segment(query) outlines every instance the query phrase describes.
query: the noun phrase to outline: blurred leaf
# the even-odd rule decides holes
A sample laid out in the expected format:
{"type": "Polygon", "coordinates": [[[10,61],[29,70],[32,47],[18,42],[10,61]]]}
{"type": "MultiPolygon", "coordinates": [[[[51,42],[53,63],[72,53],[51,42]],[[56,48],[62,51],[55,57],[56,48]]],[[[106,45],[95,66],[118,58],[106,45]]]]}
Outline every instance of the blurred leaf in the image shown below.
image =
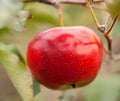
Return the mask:
{"type": "Polygon", "coordinates": [[[87,100],[85,101],[116,101],[119,96],[120,98],[120,75],[110,74],[112,75],[109,75],[99,76],[92,84],[87,87],[86,88],[86,98],[87,100]]]}
{"type": "Polygon", "coordinates": [[[29,18],[32,18],[32,16],[29,11],[21,10],[20,10],[13,19],[13,21],[11,23],[11,27],[12,27],[17,31],[24,31],[25,30],[26,22],[29,18]]]}
{"type": "Polygon", "coordinates": [[[7,46],[1,43],[0,44],[0,63],[3,65],[11,80],[14,85],[23,99],[25,101],[33,101],[33,94],[31,86],[32,83],[31,76],[26,67],[15,54],[10,51],[9,50],[7,46]]]}
{"type": "Polygon", "coordinates": [[[35,80],[37,79],[33,78],[33,95],[35,96],[39,94],[40,92],[40,84],[35,80]]]}
{"type": "Polygon", "coordinates": [[[6,26],[10,20],[18,11],[19,10],[22,8],[22,3],[18,0],[0,0],[0,28],[2,28],[6,26]]]}
{"type": "Polygon", "coordinates": [[[114,40],[115,39],[119,37],[120,35],[119,31],[120,33],[120,21],[118,21],[115,26],[114,28],[113,35],[114,40]]]}
{"type": "MultiPolygon", "coordinates": [[[[114,17],[119,14],[120,14],[120,0],[105,0],[105,3],[108,10],[111,16],[114,17]]],[[[120,17],[119,18],[120,20],[120,17]]]]}
{"type": "Polygon", "coordinates": [[[19,60],[25,65],[25,61],[24,58],[20,52],[15,46],[16,45],[9,45],[7,46],[8,50],[9,50],[15,54],[17,57],[18,55],[19,60]]]}
{"type": "Polygon", "coordinates": [[[50,8],[50,6],[38,3],[30,3],[26,5],[24,9],[30,10],[30,12],[31,12],[33,16],[33,20],[36,22],[42,23],[46,23],[55,25],[59,25],[59,22],[57,12],[55,8],[51,6],[50,8]]]}
{"type": "Polygon", "coordinates": [[[10,29],[6,27],[5,27],[1,29],[0,30],[0,36],[5,34],[9,32],[10,35],[10,29]]]}
{"type": "Polygon", "coordinates": [[[66,91],[62,91],[62,95],[58,98],[62,101],[72,101],[73,99],[72,92],[68,91],[70,90],[64,90],[66,91]]]}
{"type": "MultiPolygon", "coordinates": [[[[35,25],[37,23],[42,24],[46,24],[44,23],[49,24],[55,26],[59,26],[60,25],[59,22],[59,18],[58,13],[56,9],[57,8],[55,8],[52,6],[47,5],[39,3],[29,3],[25,5],[24,9],[25,9],[29,10],[32,14],[33,15],[33,19],[30,21],[34,22],[35,25]]],[[[67,16],[67,15],[63,10],[64,22],[67,26],[68,25],[71,19],[68,19],[71,17],[67,16]]]]}

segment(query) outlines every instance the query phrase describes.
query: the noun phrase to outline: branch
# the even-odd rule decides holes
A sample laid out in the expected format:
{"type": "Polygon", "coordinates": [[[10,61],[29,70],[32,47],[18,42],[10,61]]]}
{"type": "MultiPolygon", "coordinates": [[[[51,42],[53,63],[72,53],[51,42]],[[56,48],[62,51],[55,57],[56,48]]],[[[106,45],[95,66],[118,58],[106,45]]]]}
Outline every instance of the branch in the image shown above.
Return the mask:
{"type": "MultiPolygon", "coordinates": [[[[54,5],[57,3],[68,4],[75,4],[86,5],[86,3],[87,5],[86,0],[21,0],[19,1],[26,2],[39,2],[47,4],[54,5]]],[[[104,2],[104,0],[92,0],[93,4],[94,3],[104,2]]]]}
{"type": "MultiPolygon", "coordinates": [[[[60,3],[73,4],[77,4],[84,5],[88,4],[86,2],[86,0],[59,0],[60,3]]],[[[92,0],[93,3],[97,3],[102,2],[105,0],[92,0]]]]}

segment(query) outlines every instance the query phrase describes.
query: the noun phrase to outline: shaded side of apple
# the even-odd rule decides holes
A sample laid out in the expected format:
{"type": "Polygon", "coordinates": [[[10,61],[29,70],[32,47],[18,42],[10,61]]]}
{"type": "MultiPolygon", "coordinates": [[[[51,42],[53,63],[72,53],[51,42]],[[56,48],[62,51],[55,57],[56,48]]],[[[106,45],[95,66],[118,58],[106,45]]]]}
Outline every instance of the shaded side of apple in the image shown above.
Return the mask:
{"type": "Polygon", "coordinates": [[[30,42],[27,53],[27,62],[30,69],[33,75],[38,81],[39,82],[45,86],[52,89],[66,89],[74,87],[80,87],[85,85],[89,83],[94,80],[97,75],[101,65],[102,61],[102,46],[101,42],[95,32],[90,29],[86,27],[80,26],[77,26],[73,27],[59,27],[50,29],[39,34],[30,42]]]}

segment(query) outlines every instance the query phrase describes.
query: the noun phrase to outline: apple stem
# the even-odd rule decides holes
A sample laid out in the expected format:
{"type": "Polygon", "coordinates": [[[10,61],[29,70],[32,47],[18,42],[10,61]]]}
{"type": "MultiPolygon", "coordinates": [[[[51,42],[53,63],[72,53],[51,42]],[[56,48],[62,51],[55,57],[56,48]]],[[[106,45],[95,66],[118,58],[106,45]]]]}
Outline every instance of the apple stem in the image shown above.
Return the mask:
{"type": "Polygon", "coordinates": [[[60,25],[62,28],[64,25],[63,17],[62,10],[61,6],[59,2],[56,2],[55,5],[56,10],[57,9],[59,17],[60,25]]]}

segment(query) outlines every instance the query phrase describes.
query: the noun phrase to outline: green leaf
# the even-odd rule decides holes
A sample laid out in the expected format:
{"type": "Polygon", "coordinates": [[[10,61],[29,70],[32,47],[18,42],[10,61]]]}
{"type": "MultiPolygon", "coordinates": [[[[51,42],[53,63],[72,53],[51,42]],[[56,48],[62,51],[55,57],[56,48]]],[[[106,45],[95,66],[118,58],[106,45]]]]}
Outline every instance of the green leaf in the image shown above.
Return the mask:
{"type": "Polygon", "coordinates": [[[32,14],[33,15],[33,19],[32,20],[36,23],[46,23],[51,24],[57,26],[55,25],[59,25],[59,22],[57,10],[53,7],[51,5],[51,7],[47,5],[45,5],[38,3],[31,3],[26,5],[25,9],[29,10],[32,14]]]}
{"type": "MultiPolygon", "coordinates": [[[[46,5],[45,4],[37,3],[28,3],[30,4],[27,3],[24,8],[25,9],[29,10],[32,14],[33,15],[33,19],[30,21],[34,23],[32,24],[37,24],[35,23],[42,24],[46,24],[54,26],[59,26],[60,25],[59,20],[59,18],[57,10],[55,7],[46,5]]],[[[64,17],[64,21],[65,25],[69,25],[69,23],[71,19],[69,19],[69,16],[65,15],[67,14],[63,12],[64,17]]]]}
{"type": "Polygon", "coordinates": [[[19,60],[24,64],[25,64],[25,62],[24,58],[20,52],[15,46],[16,45],[9,45],[7,46],[8,50],[9,50],[14,53],[14,54],[18,56],[19,60]]]}
{"type": "Polygon", "coordinates": [[[25,101],[33,101],[33,93],[31,85],[32,85],[32,80],[31,76],[26,67],[24,63],[22,62],[21,61],[13,52],[9,51],[8,47],[5,45],[1,43],[0,44],[0,62],[3,66],[8,74],[8,75],[10,78],[13,84],[16,88],[19,93],[23,99],[25,101]]]}
{"type": "Polygon", "coordinates": [[[35,80],[37,79],[33,78],[33,95],[35,96],[39,94],[40,92],[40,84],[35,80]]]}
{"type": "MultiPolygon", "coordinates": [[[[120,0],[105,0],[106,5],[108,10],[112,17],[114,17],[119,14],[120,14],[120,0]]],[[[120,17],[119,16],[119,18],[120,18],[120,17]]]]}
{"type": "Polygon", "coordinates": [[[68,90],[64,90],[66,91],[63,91],[61,96],[59,98],[60,100],[67,101],[72,101],[73,99],[73,95],[72,97],[73,93],[68,90]]]}
{"type": "Polygon", "coordinates": [[[24,31],[26,28],[26,23],[28,19],[32,18],[32,16],[30,12],[26,10],[20,10],[16,15],[11,23],[11,27],[12,27],[17,31],[24,31]]]}

